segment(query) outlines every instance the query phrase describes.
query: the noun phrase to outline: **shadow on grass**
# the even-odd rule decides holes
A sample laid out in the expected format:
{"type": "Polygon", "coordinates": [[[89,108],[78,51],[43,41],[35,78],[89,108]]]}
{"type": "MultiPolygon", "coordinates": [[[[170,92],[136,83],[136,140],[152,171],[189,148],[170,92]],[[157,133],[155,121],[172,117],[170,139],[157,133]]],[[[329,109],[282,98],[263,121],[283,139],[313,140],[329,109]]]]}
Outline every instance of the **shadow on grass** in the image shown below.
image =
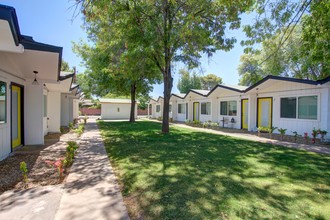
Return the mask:
{"type": "MultiPolygon", "coordinates": [[[[278,219],[295,218],[326,219],[330,217],[330,212],[326,211],[330,200],[330,157],[309,152],[232,138],[224,136],[192,131],[188,129],[171,128],[171,134],[160,134],[160,124],[151,122],[137,122],[132,124],[125,122],[99,122],[99,126],[105,139],[105,145],[110,159],[116,168],[124,186],[123,193],[125,197],[135,196],[137,205],[145,217],[155,219],[212,219],[251,218],[255,219],[264,218],[274,218],[278,219]]],[[[132,217],[136,219],[138,214],[131,210],[132,217]]]]}

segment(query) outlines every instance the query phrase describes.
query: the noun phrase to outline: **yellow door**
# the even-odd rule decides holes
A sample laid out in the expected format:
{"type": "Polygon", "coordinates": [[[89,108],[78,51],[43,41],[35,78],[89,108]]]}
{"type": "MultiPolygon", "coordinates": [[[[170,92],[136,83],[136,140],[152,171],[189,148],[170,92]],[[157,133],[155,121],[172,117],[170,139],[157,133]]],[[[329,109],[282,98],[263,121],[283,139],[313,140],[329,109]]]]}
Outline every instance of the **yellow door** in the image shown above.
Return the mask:
{"type": "Polygon", "coordinates": [[[193,121],[199,121],[199,103],[198,102],[194,102],[193,105],[193,121]]]}
{"type": "Polygon", "coordinates": [[[242,105],[242,129],[248,129],[248,106],[249,102],[248,99],[244,99],[241,101],[242,105]]]}
{"type": "Polygon", "coordinates": [[[258,123],[258,127],[260,127],[260,126],[269,128],[272,127],[272,98],[258,98],[258,119],[257,117],[258,123]]]}
{"type": "Polygon", "coordinates": [[[22,144],[21,137],[21,88],[17,86],[12,85],[12,97],[11,114],[12,121],[11,119],[12,126],[11,124],[12,134],[12,148],[14,148],[21,145],[22,144]]]}

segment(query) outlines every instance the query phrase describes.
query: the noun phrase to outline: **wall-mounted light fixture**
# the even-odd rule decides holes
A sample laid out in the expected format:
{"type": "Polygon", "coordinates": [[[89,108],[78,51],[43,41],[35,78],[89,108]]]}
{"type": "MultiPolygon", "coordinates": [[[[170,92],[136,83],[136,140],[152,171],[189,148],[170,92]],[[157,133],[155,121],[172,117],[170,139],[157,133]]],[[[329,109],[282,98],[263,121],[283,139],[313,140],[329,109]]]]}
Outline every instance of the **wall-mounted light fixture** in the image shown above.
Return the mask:
{"type": "Polygon", "coordinates": [[[34,75],[35,73],[35,78],[33,82],[32,81],[32,85],[39,85],[39,83],[36,78],[36,76],[38,73],[38,71],[33,71],[34,75]]]}

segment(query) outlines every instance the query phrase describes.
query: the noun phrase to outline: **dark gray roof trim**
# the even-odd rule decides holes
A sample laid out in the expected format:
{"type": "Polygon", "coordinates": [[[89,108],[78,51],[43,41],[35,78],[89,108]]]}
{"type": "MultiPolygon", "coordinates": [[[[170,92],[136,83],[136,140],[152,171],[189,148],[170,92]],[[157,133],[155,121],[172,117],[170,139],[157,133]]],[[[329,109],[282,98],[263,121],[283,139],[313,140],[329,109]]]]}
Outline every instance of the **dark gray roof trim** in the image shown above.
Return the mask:
{"type": "Polygon", "coordinates": [[[15,8],[8,6],[0,4],[0,19],[3,20],[7,20],[9,24],[13,37],[16,46],[18,46],[20,42],[20,36],[21,36],[17,18],[15,8]]]}
{"type": "MultiPolygon", "coordinates": [[[[244,90],[241,90],[230,87],[223,85],[217,85],[206,95],[205,95],[193,90],[189,90],[187,94],[183,97],[181,97],[173,93],[170,95],[177,97],[181,99],[185,99],[188,95],[191,92],[195,93],[204,97],[207,97],[219,87],[241,93],[245,93],[260,85],[270,79],[277,80],[292,82],[307,84],[312,85],[321,85],[326,83],[330,81],[330,76],[327,77],[321,80],[315,80],[317,81],[312,80],[302,79],[293,78],[277,76],[269,75],[264,78],[253,85],[244,90]]],[[[158,102],[160,98],[164,98],[160,96],[157,100],[153,99],[151,99],[157,102],[158,102]]]]}
{"type": "MultiPolygon", "coordinates": [[[[71,77],[73,78],[75,74],[76,73],[72,73],[64,76],[60,76],[60,81],[63,81],[71,77]]],[[[73,79],[72,80],[73,82],[73,79]]],[[[71,83],[72,85],[72,82],[71,83]]]]}
{"type": "Polygon", "coordinates": [[[219,87],[222,88],[233,91],[241,93],[242,92],[244,92],[244,90],[241,90],[230,87],[223,85],[217,84],[219,85],[217,85],[209,92],[207,96],[209,95],[215,90],[219,87]]]}
{"type": "Polygon", "coordinates": [[[244,92],[247,92],[258,86],[267,81],[271,79],[275,80],[279,80],[283,81],[292,82],[300,83],[312,85],[317,85],[326,83],[326,82],[330,81],[330,77],[325,78],[325,79],[314,81],[315,80],[301,79],[293,78],[277,76],[271,75],[269,75],[267,76],[253,85],[252,85],[245,90],[244,92]]]}

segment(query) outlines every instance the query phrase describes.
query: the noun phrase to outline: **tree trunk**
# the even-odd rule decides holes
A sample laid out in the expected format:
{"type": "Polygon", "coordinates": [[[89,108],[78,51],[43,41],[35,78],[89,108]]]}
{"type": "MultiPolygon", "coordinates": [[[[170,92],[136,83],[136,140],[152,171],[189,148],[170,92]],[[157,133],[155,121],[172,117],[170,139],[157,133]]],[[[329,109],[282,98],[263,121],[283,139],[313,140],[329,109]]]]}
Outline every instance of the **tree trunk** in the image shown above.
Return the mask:
{"type": "Polygon", "coordinates": [[[131,105],[130,118],[130,122],[135,122],[135,110],[136,98],[135,100],[136,96],[136,84],[134,81],[131,85],[131,105]]]}
{"type": "Polygon", "coordinates": [[[169,66],[170,67],[165,69],[167,69],[164,74],[164,97],[163,110],[163,114],[162,131],[164,133],[169,133],[169,103],[171,94],[172,86],[173,79],[171,75],[171,67],[169,66]]]}
{"type": "Polygon", "coordinates": [[[171,58],[170,33],[172,26],[172,22],[170,12],[170,5],[168,1],[169,0],[165,0],[163,1],[164,13],[163,17],[164,21],[164,61],[165,67],[163,72],[164,84],[164,94],[163,113],[162,132],[165,133],[169,133],[169,104],[171,92],[173,81],[173,79],[171,75],[171,58]]]}

